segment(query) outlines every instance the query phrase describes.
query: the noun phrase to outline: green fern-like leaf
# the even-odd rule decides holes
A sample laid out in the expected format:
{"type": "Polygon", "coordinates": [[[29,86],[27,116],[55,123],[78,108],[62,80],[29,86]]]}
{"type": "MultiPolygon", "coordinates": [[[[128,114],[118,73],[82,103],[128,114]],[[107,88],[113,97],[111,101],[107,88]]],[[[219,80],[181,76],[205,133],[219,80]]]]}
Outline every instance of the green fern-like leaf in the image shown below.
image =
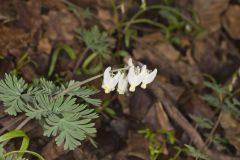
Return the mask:
{"type": "MultiPolygon", "coordinates": [[[[75,96],[80,98],[84,100],[86,102],[95,106],[100,106],[102,101],[100,99],[96,99],[89,97],[91,96],[99,92],[99,91],[93,88],[89,88],[89,87],[84,86],[82,87],[77,87],[69,92],[67,94],[71,96],[75,96]]],[[[76,84],[76,81],[72,81],[74,80],[70,81],[67,85],[67,87],[62,86],[62,89],[71,88],[76,84]]]]}
{"type": "Polygon", "coordinates": [[[59,108],[58,108],[63,102],[63,97],[59,97],[58,99],[53,99],[53,98],[46,95],[41,94],[37,95],[32,105],[27,105],[26,114],[28,116],[31,118],[40,119],[49,115],[50,114],[55,114],[59,113],[59,108]]]}
{"type": "Polygon", "coordinates": [[[186,145],[184,145],[186,149],[185,148],[185,152],[191,156],[197,158],[195,159],[204,160],[210,160],[207,155],[203,154],[202,152],[198,150],[194,147],[190,145],[184,144],[186,145]]]}
{"type": "Polygon", "coordinates": [[[60,89],[51,81],[49,81],[43,78],[39,78],[41,79],[35,81],[34,84],[35,87],[36,85],[39,89],[39,90],[41,93],[42,94],[52,95],[58,91],[60,89]]]}
{"type": "Polygon", "coordinates": [[[25,112],[28,117],[35,119],[42,120],[44,129],[44,135],[51,136],[56,136],[56,144],[64,144],[64,149],[73,149],[80,145],[82,141],[89,137],[93,136],[96,132],[93,121],[92,120],[98,117],[94,109],[88,109],[87,104],[76,104],[77,98],[80,98],[89,103],[95,105],[99,105],[101,101],[99,100],[90,98],[90,96],[97,93],[99,91],[85,87],[70,88],[77,83],[71,80],[66,87],[58,87],[52,82],[41,79],[37,82],[36,82],[31,86],[26,83],[22,78],[18,79],[16,76],[6,75],[5,79],[0,80],[0,101],[3,101],[4,105],[6,108],[6,112],[12,115],[15,115],[19,112],[25,112]],[[69,92],[62,95],[62,91],[69,88],[69,92]]]}
{"type": "Polygon", "coordinates": [[[240,116],[240,106],[239,108],[240,104],[239,101],[235,98],[227,98],[224,100],[224,104],[222,108],[224,111],[229,112],[235,115],[236,116],[240,116]]]}
{"type": "Polygon", "coordinates": [[[15,115],[19,112],[23,112],[22,111],[26,105],[25,100],[24,102],[24,97],[27,98],[29,98],[29,96],[33,90],[31,89],[27,91],[28,86],[26,82],[21,78],[19,79],[15,76],[6,74],[5,77],[5,79],[0,80],[0,99],[3,103],[6,108],[5,111],[6,112],[11,115],[15,115]]]}
{"type": "Polygon", "coordinates": [[[56,141],[57,144],[61,144],[64,143],[64,149],[73,149],[80,145],[82,140],[86,139],[87,136],[91,136],[92,134],[96,133],[96,129],[94,128],[94,124],[90,121],[98,117],[94,109],[88,109],[87,106],[83,104],[81,105],[76,104],[76,98],[60,96],[55,98],[45,95],[37,95],[35,100],[32,106],[28,104],[28,110],[26,111],[26,115],[32,118],[43,119],[45,123],[44,126],[45,132],[44,130],[44,135],[51,136],[57,136],[56,141]]]}
{"type": "Polygon", "coordinates": [[[209,119],[204,117],[193,115],[189,115],[192,120],[197,124],[195,125],[201,126],[199,127],[204,128],[211,129],[213,127],[214,123],[209,119]]]}
{"type": "Polygon", "coordinates": [[[88,30],[83,28],[77,30],[78,36],[79,34],[78,38],[85,42],[86,46],[94,52],[98,54],[105,54],[110,53],[111,45],[111,44],[108,39],[108,36],[106,32],[100,32],[97,26],[94,26],[94,27],[88,30]]]}
{"type": "Polygon", "coordinates": [[[83,106],[79,106],[75,108],[75,112],[77,110],[80,112],[72,113],[66,113],[61,115],[51,115],[46,118],[46,122],[44,126],[45,130],[43,135],[50,136],[54,136],[58,135],[56,138],[56,143],[59,145],[64,143],[64,149],[68,149],[72,150],[76,148],[77,146],[81,145],[81,141],[85,139],[89,136],[91,136],[95,134],[96,133],[96,129],[94,127],[94,123],[91,122],[91,120],[97,117],[96,113],[95,113],[91,110],[85,109],[85,107],[83,106]]]}
{"type": "Polygon", "coordinates": [[[211,106],[216,108],[221,109],[221,106],[222,104],[219,98],[215,96],[210,94],[205,94],[207,95],[203,95],[202,98],[204,100],[211,106]]]}

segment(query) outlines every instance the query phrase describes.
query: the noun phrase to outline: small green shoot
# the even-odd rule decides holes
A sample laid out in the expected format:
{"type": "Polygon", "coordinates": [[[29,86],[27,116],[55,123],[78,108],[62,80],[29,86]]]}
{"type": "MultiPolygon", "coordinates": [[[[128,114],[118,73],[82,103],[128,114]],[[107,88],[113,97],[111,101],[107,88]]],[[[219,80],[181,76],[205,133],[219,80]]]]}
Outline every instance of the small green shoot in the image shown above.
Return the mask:
{"type": "Polygon", "coordinates": [[[76,54],[75,50],[68,45],[64,44],[66,45],[60,45],[56,47],[52,55],[50,65],[48,72],[48,77],[51,77],[52,73],[53,74],[56,64],[58,58],[60,53],[61,53],[62,50],[64,50],[67,55],[68,55],[71,60],[75,60],[76,58],[76,54]]]}
{"type": "Polygon", "coordinates": [[[144,136],[149,142],[149,148],[150,160],[156,160],[163,152],[164,148],[166,144],[167,143],[171,144],[175,144],[175,142],[174,131],[158,130],[157,132],[153,132],[153,131],[147,128],[147,129],[140,130],[139,133],[144,135],[144,136]],[[160,142],[157,137],[157,136],[161,135],[166,136],[166,141],[160,142]]]}
{"type": "Polygon", "coordinates": [[[16,138],[23,138],[20,149],[16,151],[12,151],[5,153],[6,152],[3,147],[3,144],[1,144],[0,149],[0,159],[3,160],[13,159],[24,160],[23,155],[27,153],[28,154],[34,155],[36,157],[40,160],[44,160],[44,158],[40,155],[37,153],[32,151],[28,151],[27,149],[29,145],[29,138],[23,131],[19,130],[12,130],[14,131],[10,131],[0,136],[0,142],[2,142],[10,140],[16,138]]]}

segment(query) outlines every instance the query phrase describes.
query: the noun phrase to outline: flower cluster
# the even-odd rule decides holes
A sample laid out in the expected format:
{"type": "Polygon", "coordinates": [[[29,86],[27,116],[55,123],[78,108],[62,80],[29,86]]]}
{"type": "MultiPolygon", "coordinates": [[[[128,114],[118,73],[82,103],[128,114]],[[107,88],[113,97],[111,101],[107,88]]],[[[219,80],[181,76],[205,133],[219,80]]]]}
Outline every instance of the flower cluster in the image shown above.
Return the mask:
{"type": "Polygon", "coordinates": [[[103,75],[103,82],[102,87],[105,91],[105,93],[109,93],[112,91],[114,91],[116,86],[117,86],[117,90],[119,94],[124,94],[128,89],[128,84],[130,85],[129,90],[130,92],[134,92],[136,87],[141,84],[141,88],[145,89],[147,85],[148,84],[152,82],[156,76],[157,72],[157,68],[152,71],[148,70],[145,64],[142,67],[136,66],[133,65],[132,60],[133,59],[129,59],[128,64],[128,73],[126,76],[124,72],[121,72],[119,71],[115,74],[111,71],[111,67],[106,68],[103,75]]]}

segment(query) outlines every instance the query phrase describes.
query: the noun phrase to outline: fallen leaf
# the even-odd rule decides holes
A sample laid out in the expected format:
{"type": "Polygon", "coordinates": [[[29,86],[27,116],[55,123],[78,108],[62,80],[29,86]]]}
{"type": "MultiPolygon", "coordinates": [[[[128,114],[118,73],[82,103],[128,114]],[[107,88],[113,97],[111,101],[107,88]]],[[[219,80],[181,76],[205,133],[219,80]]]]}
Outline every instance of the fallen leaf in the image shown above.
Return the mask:
{"type": "Polygon", "coordinates": [[[27,51],[29,43],[31,41],[29,33],[26,33],[24,30],[16,28],[12,28],[3,26],[0,26],[0,54],[3,55],[11,54],[17,57],[21,55],[25,52],[27,51]]]}
{"type": "Polygon", "coordinates": [[[238,119],[234,118],[232,114],[225,112],[223,112],[222,115],[220,122],[221,126],[223,127],[225,136],[232,145],[239,151],[240,151],[240,127],[239,129],[240,123],[240,119],[238,119]]]}
{"type": "Polygon", "coordinates": [[[240,39],[240,26],[239,28],[240,24],[239,18],[240,12],[240,6],[236,5],[230,5],[225,13],[223,17],[223,25],[226,30],[230,36],[231,38],[236,39],[240,39]]]}
{"type": "Polygon", "coordinates": [[[194,0],[193,3],[193,7],[194,9],[198,15],[202,26],[209,32],[214,32],[220,29],[221,25],[220,18],[221,18],[221,14],[226,10],[228,6],[229,0],[206,0],[208,1],[202,0],[194,0]]]}
{"type": "Polygon", "coordinates": [[[74,150],[73,151],[73,155],[74,159],[79,160],[97,160],[97,159],[96,155],[95,155],[89,151],[81,147],[82,148],[78,148],[74,150]]]}
{"type": "Polygon", "coordinates": [[[52,49],[52,46],[48,38],[43,38],[39,41],[38,46],[38,51],[41,52],[48,54],[50,54],[52,49]]]}
{"type": "Polygon", "coordinates": [[[59,145],[61,146],[56,145],[55,139],[52,139],[43,149],[42,154],[46,160],[54,160],[59,157],[67,153],[68,152],[70,151],[65,151],[63,145],[59,145]]]}
{"type": "Polygon", "coordinates": [[[70,13],[66,10],[61,10],[63,11],[50,11],[48,15],[46,16],[45,17],[46,31],[44,35],[44,37],[49,38],[49,40],[54,41],[62,41],[64,42],[73,41],[75,37],[74,34],[74,32],[78,25],[78,20],[70,13]]]}
{"type": "Polygon", "coordinates": [[[144,136],[138,133],[134,133],[130,131],[129,134],[128,138],[127,143],[128,156],[132,156],[138,158],[140,158],[142,160],[149,160],[149,155],[148,150],[149,142],[143,137],[144,136]]]}

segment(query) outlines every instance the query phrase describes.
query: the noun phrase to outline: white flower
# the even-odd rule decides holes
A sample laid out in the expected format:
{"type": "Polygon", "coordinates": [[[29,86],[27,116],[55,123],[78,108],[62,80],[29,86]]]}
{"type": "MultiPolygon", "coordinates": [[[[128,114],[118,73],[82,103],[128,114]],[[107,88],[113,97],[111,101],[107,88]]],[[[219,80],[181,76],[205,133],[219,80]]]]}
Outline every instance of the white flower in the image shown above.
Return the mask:
{"type": "Polygon", "coordinates": [[[102,87],[105,91],[105,93],[109,93],[114,90],[115,90],[115,86],[117,85],[120,75],[121,75],[119,71],[116,75],[114,75],[110,73],[111,69],[111,67],[108,67],[104,72],[103,78],[103,82],[102,87]]]}
{"type": "Polygon", "coordinates": [[[144,74],[146,69],[146,65],[144,65],[141,70],[140,67],[137,67],[131,66],[128,73],[128,79],[130,86],[129,91],[134,92],[136,87],[137,86],[141,84],[143,77],[144,74]]]}
{"type": "Polygon", "coordinates": [[[134,66],[132,60],[132,58],[129,58],[128,63],[128,65],[129,67],[134,66]]]}
{"type": "Polygon", "coordinates": [[[145,72],[143,74],[141,88],[145,89],[147,84],[151,83],[153,81],[157,74],[157,69],[153,69],[155,70],[153,71],[152,72],[146,69],[141,72],[145,72]]]}
{"type": "Polygon", "coordinates": [[[126,75],[122,73],[120,77],[119,78],[118,85],[118,89],[117,90],[119,94],[123,94],[127,91],[128,87],[128,81],[126,76],[124,76],[126,75]]]}

